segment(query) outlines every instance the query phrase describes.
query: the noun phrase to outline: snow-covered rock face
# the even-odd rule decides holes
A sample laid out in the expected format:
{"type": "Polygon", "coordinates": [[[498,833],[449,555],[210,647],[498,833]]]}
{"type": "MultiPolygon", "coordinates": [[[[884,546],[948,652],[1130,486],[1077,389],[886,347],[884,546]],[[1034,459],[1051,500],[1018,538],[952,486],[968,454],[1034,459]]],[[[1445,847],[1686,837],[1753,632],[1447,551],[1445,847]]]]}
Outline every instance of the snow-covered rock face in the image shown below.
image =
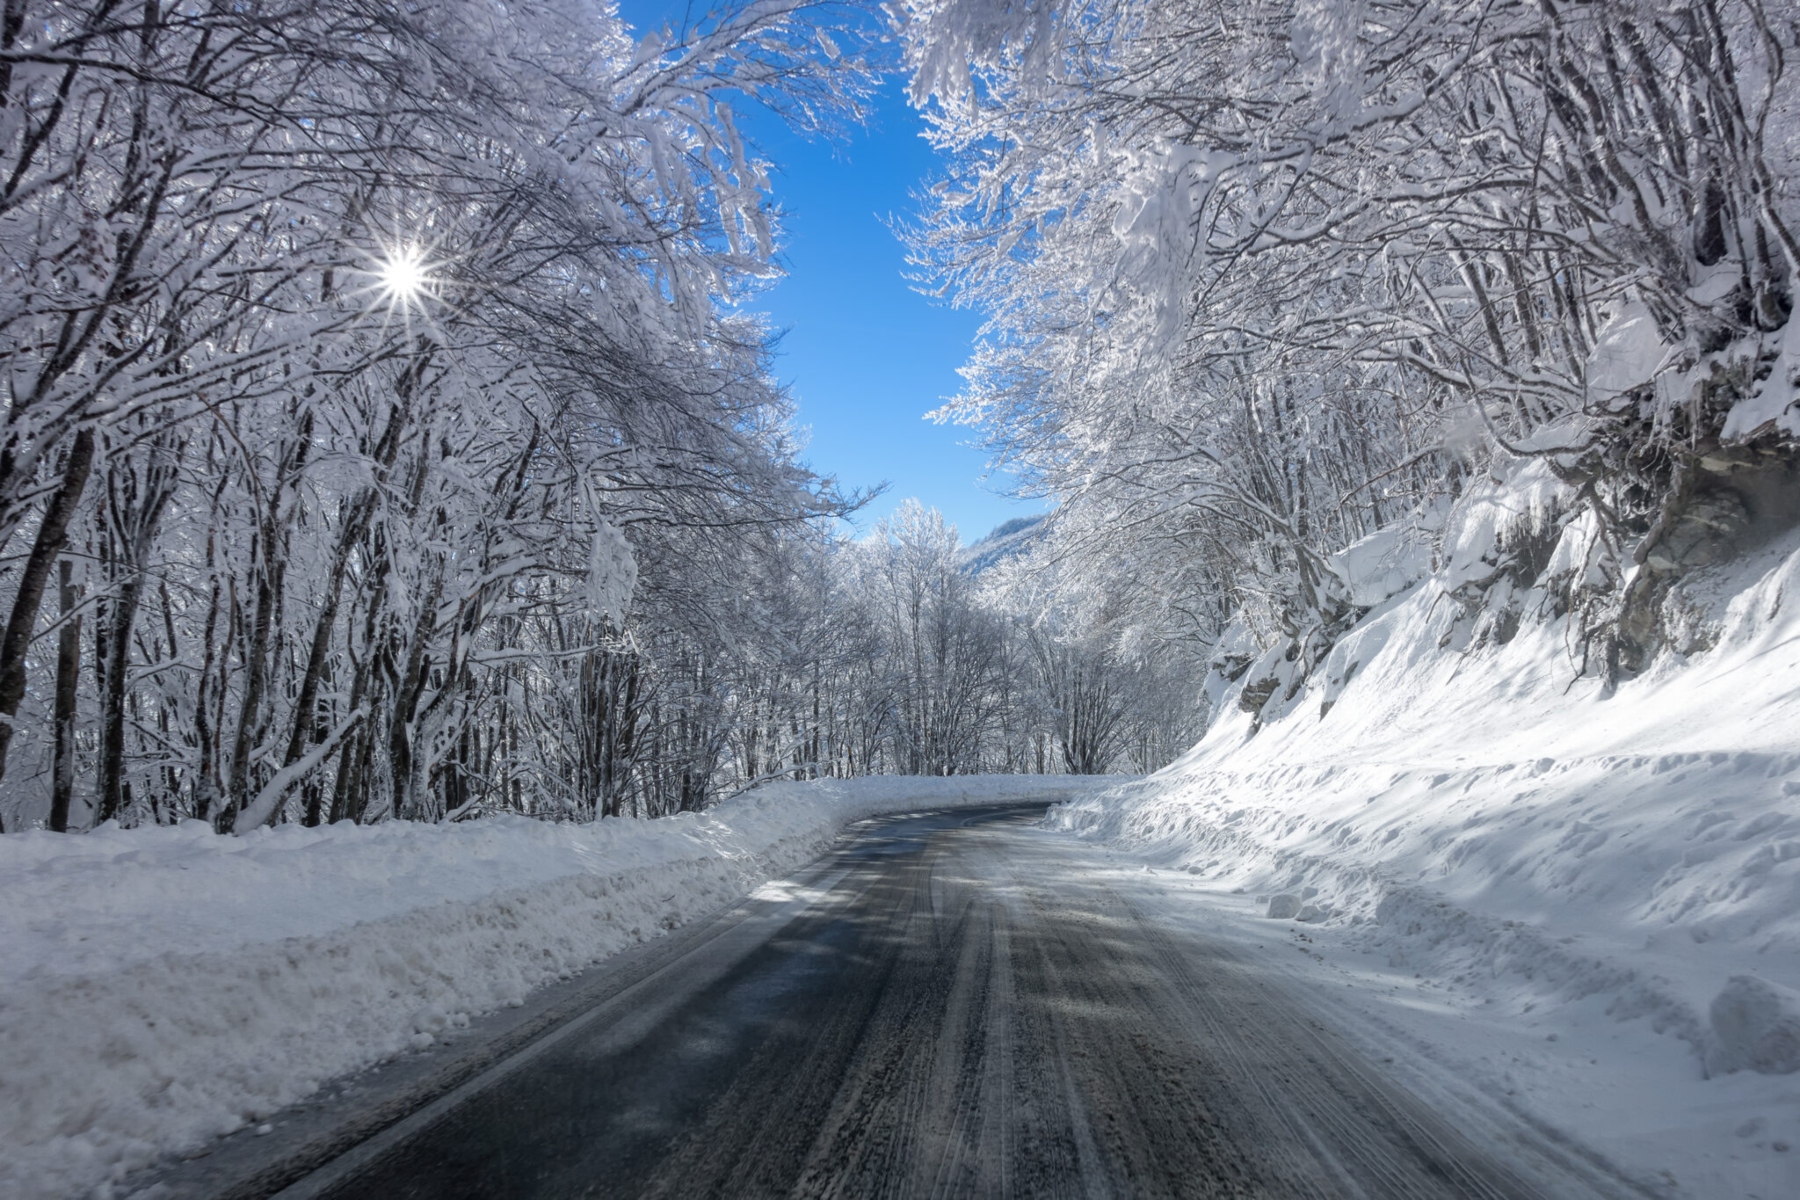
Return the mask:
{"type": "Polygon", "coordinates": [[[1634,391],[1651,383],[1670,352],[1649,309],[1641,303],[1624,304],[1601,329],[1589,358],[1585,375],[1590,399],[1602,407],[1611,407],[1626,399],[1634,391]]]}
{"type": "Polygon", "coordinates": [[[1443,518],[1440,511],[1426,517],[1400,522],[1365,537],[1328,558],[1327,565],[1343,584],[1350,603],[1359,607],[1373,607],[1416,584],[1430,574],[1434,559],[1433,534],[1443,518]]]}
{"type": "MultiPolygon", "coordinates": [[[[1250,908],[1269,935],[1384,970],[1421,1005],[1494,1031],[1508,1048],[1483,1060],[1510,1102],[1555,1109],[1578,1136],[1617,1137],[1622,1154],[1653,1152],[1700,1195],[1794,1195],[1787,1147],[1800,1145],[1800,944],[1800,530],[1737,547],[1729,563],[1685,572],[1667,600],[1690,621],[1687,655],[1668,648],[1610,694],[1582,666],[1571,618],[1557,615],[1544,590],[1505,584],[1523,616],[1510,638],[1480,637],[1450,584],[1497,572],[1503,513],[1524,510],[1493,495],[1447,534],[1436,572],[1364,613],[1286,703],[1239,706],[1245,688],[1281,675],[1282,655],[1234,643],[1242,673],[1220,689],[1217,721],[1195,750],[1156,776],[1056,809],[1055,824],[1178,871],[1211,894],[1250,908]],[[1528,1076],[1508,1038],[1543,1045],[1547,1037],[1562,1047],[1615,1048],[1617,1075],[1592,1067],[1593,1092],[1558,1068],[1528,1076]],[[1692,1084],[1667,1098],[1626,1099],[1634,1070],[1692,1084]],[[1772,1185],[1727,1160],[1770,1155],[1772,1185]],[[1690,1126],[1707,1131],[1673,1139],[1665,1130],[1690,1126]]],[[[1577,516],[1561,526],[1540,575],[1576,587],[1600,553],[1592,524],[1577,516]]],[[[1589,1048],[1572,1061],[1589,1073],[1589,1048]]]]}
{"type": "Polygon", "coordinates": [[[1709,1050],[1709,1067],[1723,1071],[1748,1069],[1767,1074],[1790,1074],[1800,1070],[1800,993],[1774,985],[1754,975],[1734,975],[1709,1007],[1713,1038],[1709,1050]]]}
{"type": "Polygon", "coordinates": [[[1268,918],[1278,920],[1298,918],[1302,908],[1300,898],[1296,895],[1285,893],[1269,897],[1265,914],[1268,918]]]}

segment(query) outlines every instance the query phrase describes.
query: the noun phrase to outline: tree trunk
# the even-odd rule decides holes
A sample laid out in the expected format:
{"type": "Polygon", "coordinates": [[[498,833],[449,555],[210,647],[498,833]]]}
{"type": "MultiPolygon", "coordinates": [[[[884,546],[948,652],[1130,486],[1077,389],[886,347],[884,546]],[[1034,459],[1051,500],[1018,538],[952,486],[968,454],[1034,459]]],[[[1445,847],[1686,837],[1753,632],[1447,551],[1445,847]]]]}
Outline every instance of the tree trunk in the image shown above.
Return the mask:
{"type": "Polygon", "coordinates": [[[75,755],[75,729],[80,662],[80,619],[75,613],[81,591],[72,579],[72,563],[65,557],[59,562],[60,576],[59,600],[62,623],[59,635],[54,701],[54,737],[53,792],[49,824],[52,831],[67,832],[73,794],[75,755]]]}
{"type": "MultiPolygon", "coordinates": [[[[198,776],[194,786],[194,810],[197,819],[216,822],[222,792],[217,779],[217,730],[208,707],[212,702],[209,691],[213,670],[216,634],[223,586],[215,568],[215,531],[209,529],[206,546],[206,565],[212,576],[208,607],[202,636],[203,652],[196,688],[195,717],[196,736],[199,744],[198,776]]],[[[219,688],[222,703],[225,682],[221,677],[219,688]]]]}
{"type": "Polygon", "coordinates": [[[107,641],[107,660],[104,665],[104,689],[102,695],[102,732],[98,784],[98,821],[119,818],[126,805],[124,774],[124,721],[126,702],[126,680],[130,656],[130,635],[141,597],[143,576],[136,563],[127,564],[129,573],[108,615],[111,626],[107,641]]]}
{"type": "MultiPolygon", "coordinates": [[[[373,495],[365,494],[357,499],[339,541],[325,581],[326,594],[319,614],[295,705],[291,731],[283,762],[284,767],[297,762],[303,755],[309,734],[315,734],[317,699],[341,602],[342,586],[351,555],[361,539],[367,515],[373,508],[373,495]]],[[[309,804],[306,824],[319,824],[319,803],[309,804]]]]}
{"type": "Polygon", "coordinates": [[[445,565],[441,560],[437,564],[432,584],[421,604],[395,700],[390,727],[389,742],[394,816],[412,819],[418,816],[420,799],[418,795],[413,723],[418,713],[420,700],[428,683],[431,664],[427,649],[436,621],[436,611],[443,592],[445,565]]]}
{"type": "Polygon", "coordinates": [[[235,832],[238,815],[251,800],[250,769],[264,702],[275,613],[285,585],[286,547],[280,523],[288,490],[304,466],[313,424],[310,409],[299,418],[293,442],[278,472],[267,512],[259,514],[260,561],[256,565],[256,605],[244,655],[245,684],[229,767],[226,808],[221,814],[221,832],[235,832]]]}
{"type": "Polygon", "coordinates": [[[67,529],[91,473],[95,449],[95,434],[90,426],[78,431],[64,468],[63,479],[50,500],[20,578],[20,583],[10,617],[0,640],[0,779],[4,778],[7,756],[15,727],[13,723],[26,690],[26,655],[53,564],[63,545],[67,529]]]}
{"type": "MultiPolygon", "coordinates": [[[[283,765],[290,765],[301,759],[309,733],[315,733],[315,741],[325,736],[317,727],[316,702],[341,602],[343,582],[354,550],[363,542],[376,509],[378,492],[372,487],[358,493],[347,510],[344,523],[325,582],[326,593],[315,629],[294,710],[294,717],[283,765]]],[[[400,436],[409,414],[418,366],[403,376],[399,388],[401,400],[390,409],[387,425],[375,449],[376,478],[384,483],[391,470],[401,442],[400,436]]],[[[322,801],[316,799],[307,808],[306,825],[318,825],[322,801]]]]}

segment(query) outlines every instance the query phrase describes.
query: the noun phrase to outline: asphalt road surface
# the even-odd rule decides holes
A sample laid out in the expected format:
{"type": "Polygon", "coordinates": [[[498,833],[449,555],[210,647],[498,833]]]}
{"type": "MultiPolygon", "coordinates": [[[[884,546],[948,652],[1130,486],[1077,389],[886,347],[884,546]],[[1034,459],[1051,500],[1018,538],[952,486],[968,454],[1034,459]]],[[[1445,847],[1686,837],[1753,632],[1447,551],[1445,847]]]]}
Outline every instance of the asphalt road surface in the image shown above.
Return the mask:
{"type": "Polygon", "coordinates": [[[1408,1094],[1250,960],[1147,921],[1102,870],[1081,870],[1083,849],[1035,827],[1043,806],[930,813],[869,824],[822,864],[713,921],[665,939],[669,947],[624,970],[602,999],[280,1191],[283,1200],[493,1197],[1103,1197],[1575,1197],[1639,1195],[1580,1152],[1501,1116],[1473,1122],[1408,1094]]]}

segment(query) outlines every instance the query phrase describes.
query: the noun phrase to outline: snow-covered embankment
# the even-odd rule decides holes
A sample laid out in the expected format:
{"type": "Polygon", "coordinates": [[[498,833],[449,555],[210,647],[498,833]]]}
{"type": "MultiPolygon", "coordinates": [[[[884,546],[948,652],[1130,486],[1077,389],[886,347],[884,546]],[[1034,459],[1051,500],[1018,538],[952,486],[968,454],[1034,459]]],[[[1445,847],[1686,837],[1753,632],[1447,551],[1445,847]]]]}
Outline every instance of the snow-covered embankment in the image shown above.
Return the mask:
{"type": "Polygon", "coordinates": [[[1257,730],[1238,696],[1269,664],[1252,668],[1218,698],[1222,715],[1200,746],[1161,774],[1058,809],[1055,823],[1191,877],[1195,898],[1284,922],[1260,925],[1341,971],[1341,980],[1385,1000],[1368,1011],[1469,1078],[1623,1160],[1654,1164],[1680,1195],[1789,1195],[1800,1179],[1800,1012],[1800,536],[1789,534],[1683,588],[1701,651],[1663,654],[1649,672],[1605,695],[1597,679],[1578,677],[1565,620],[1527,620],[1504,639],[1471,637],[1468,611],[1454,602],[1459,530],[1449,529],[1432,575],[1393,578],[1400,591],[1370,611],[1257,730]]]}
{"type": "Polygon", "coordinates": [[[723,906],[822,854],[845,825],[871,816],[925,807],[1030,799],[1095,785],[1063,777],[877,778],[766,786],[703,815],[567,826],[506,817],[439,828],[412,824],[265,829],[241,838],[216,836],[202,823],[75,836],[27,832],[0,841],[0,1194],[23,1197],[76,1195],[164,1154],[185,1150],[304,1097],[322,1082],[411,1049],[479,1013],[519,1002],[530,990],[723,906]]]}

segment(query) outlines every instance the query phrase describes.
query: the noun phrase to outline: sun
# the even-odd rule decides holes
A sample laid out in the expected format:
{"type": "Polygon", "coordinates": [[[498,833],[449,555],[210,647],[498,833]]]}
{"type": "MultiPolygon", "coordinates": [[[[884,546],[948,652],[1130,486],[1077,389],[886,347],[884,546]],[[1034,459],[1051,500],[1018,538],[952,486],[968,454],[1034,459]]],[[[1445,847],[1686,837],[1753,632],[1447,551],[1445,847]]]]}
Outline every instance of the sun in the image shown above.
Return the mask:
{"type": "Polygon", "coordinates": [[[422,251],[415,245],[404,245],[393,248],[375,271],[378,287],[390,302],[410,306],[424,295],[432,283],[422,251]]]}

